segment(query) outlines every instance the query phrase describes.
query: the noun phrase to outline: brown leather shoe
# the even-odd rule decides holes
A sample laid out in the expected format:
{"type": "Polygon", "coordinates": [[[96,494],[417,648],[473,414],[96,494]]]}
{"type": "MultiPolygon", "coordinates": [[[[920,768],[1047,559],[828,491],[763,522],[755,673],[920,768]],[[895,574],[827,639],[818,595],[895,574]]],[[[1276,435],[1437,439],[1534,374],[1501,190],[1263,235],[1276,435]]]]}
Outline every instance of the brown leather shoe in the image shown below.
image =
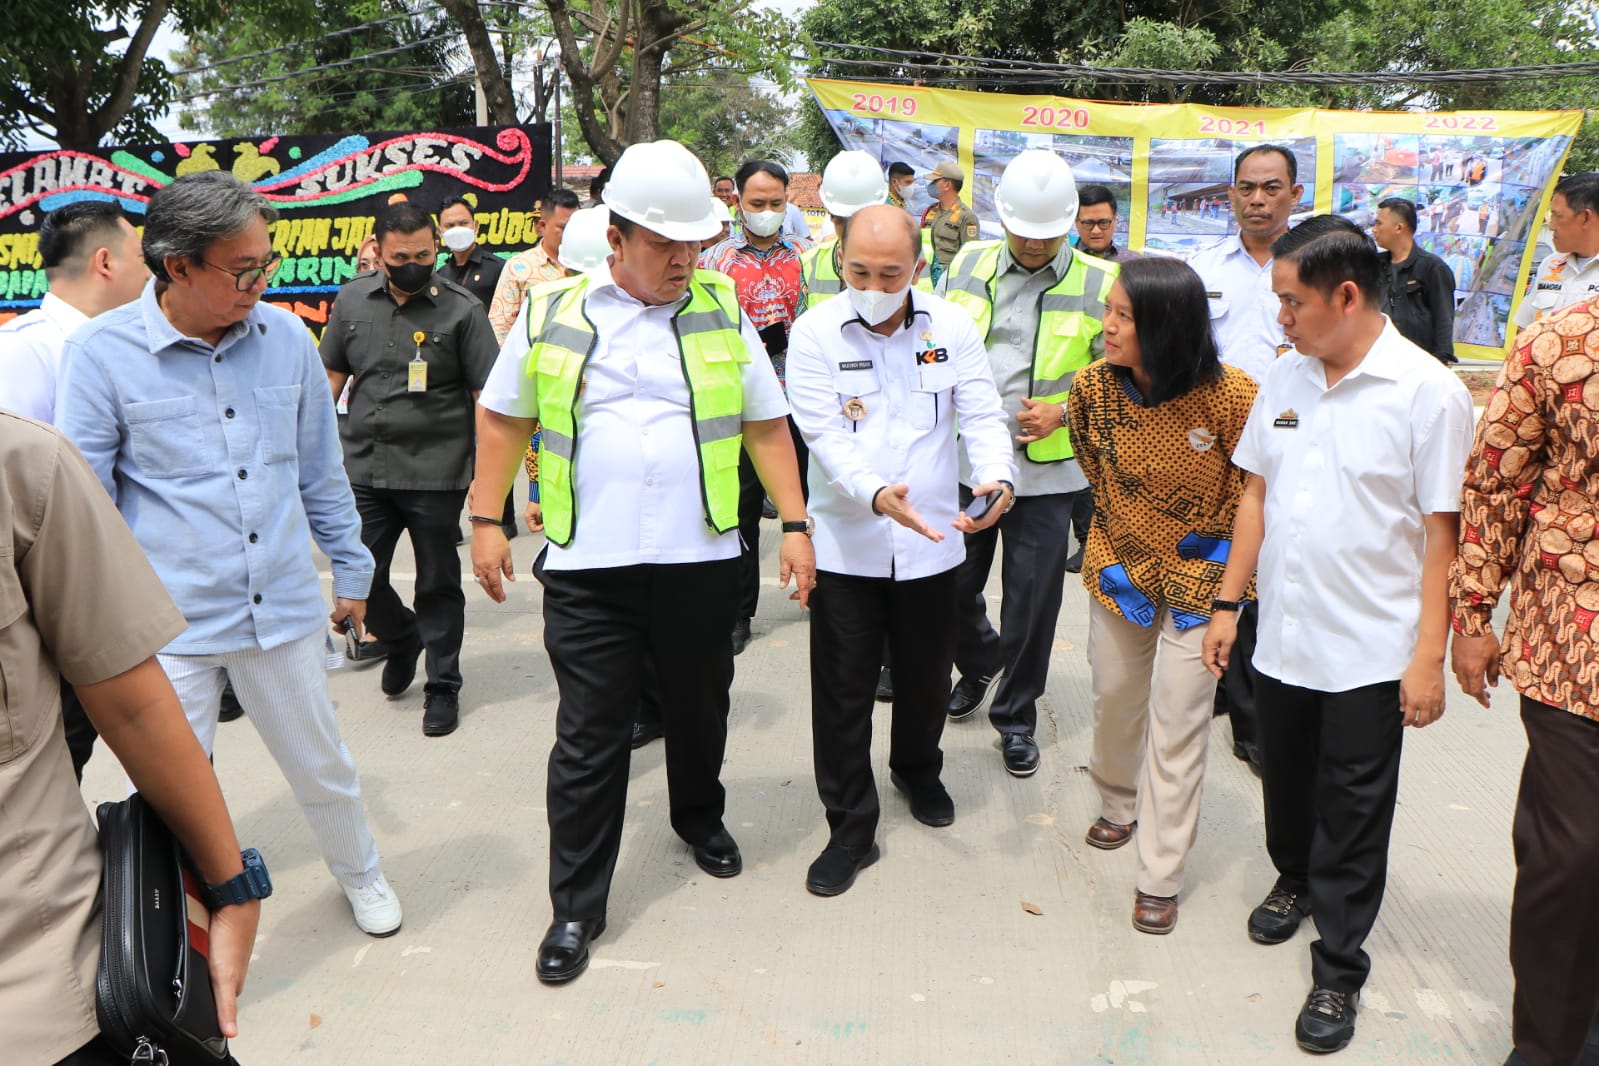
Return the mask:
{"type": "Polygon", "coordinates": [[[1123,825],[1112,822],[1101,816],[1088,830],[1085,839],[1088,844],[1101,850],[1115,850],[1125,845],[1129,840],[1136,826],[1136,822],[1123,825]]]}
{"type": "Polygon", "coordinates": [[[1141,932],[1157,935],[1169,934],[1175,926],[1178,916],[1178,902],[1176,897],[1166,897],[1150,895],[1140,891],[1136,893],[1132,919],[1133,927],[1141,932]]]}

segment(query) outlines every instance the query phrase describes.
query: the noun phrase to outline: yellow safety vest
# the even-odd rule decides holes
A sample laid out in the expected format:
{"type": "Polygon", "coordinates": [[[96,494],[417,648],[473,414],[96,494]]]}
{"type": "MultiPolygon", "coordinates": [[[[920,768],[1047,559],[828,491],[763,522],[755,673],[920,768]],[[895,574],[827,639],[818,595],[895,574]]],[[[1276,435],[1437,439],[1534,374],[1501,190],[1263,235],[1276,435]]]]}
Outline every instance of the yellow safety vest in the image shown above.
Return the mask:
{"type": "MultiPolygon", "coordinates": [[[[742,443],[743,397],[741,370],[751,357],[740,332],[740,312],[733,280],[714,271],[696,270],[688,287],[688,300],[671,318],[690,395],[690,413],[700,469],[703,510],[707,525],[719,535],[737,527],[739,494],[738,464],[742,443]]],[[[574,494],[578,410],[587,363],[597,343],[596,331],[585,310],[590,275],[583,274],[541,287],[530,303],[527,329],[530,348],[524,371],[533,378],[541,430],[539,457],[542,514],[547,540],[563,547],[572,541],[577,518],[574,494]]]]}
{"type": "MultiPolygon", "coordinates": [[[[1121,270],[1117,264],[1094,258],[1074,250],[1065,276],[1042,295],[1031,370],[1030,398],[1065,405],[1074,373],[1092,362],[1092,343],[1102,330],[1101,320],[1108,291],[1121,270]]],[[[952,261],[945,287],[945,297],[971,314],[986,342],[991,325],[996,278],[1003,240],[988,240],[965,244],[952,261]]],[[[1063,426],[1044,439],[1027,445],[1026,454],[1030,460],[1042,463],[1063,461],[1075,456],[1067,429],[1063,426]]]]}
{"type": "MultiPolygon", "coordinates": [[[[836,256],[837,239],[834,238],[802,254],[802,275],[804,283],[805,299],[800,309],[801,313],[814,307],[830,297],[843,292],[844,285],[838,271],[836,256]]],[[[921,292],[932,294],[934,289],[929,270],[923,270],[913,287],[921,292]]]]}

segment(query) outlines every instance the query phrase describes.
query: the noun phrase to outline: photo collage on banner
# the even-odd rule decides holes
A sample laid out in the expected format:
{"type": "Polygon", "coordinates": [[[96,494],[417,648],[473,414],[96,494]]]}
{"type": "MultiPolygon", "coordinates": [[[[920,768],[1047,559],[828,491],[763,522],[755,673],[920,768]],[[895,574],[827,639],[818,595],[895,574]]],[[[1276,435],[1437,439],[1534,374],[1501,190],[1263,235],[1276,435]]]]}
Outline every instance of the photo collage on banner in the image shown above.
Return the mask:
{"type": "MultiPolygon", "coordinates": [[[[1070,163],[1079,184],[1099,183],[1111,188],[1118,202],[1117,246],[1185,257],[1236,232],[1228,194],[1235,158],[1247,147],[1267,143],[1285,146],[1293,153],[1303,189],[1291,217],[1295,223],[1315,213],[1335,212],[1369,228],[1381,199],[1400,195],[1418,207],[1418,243],[1447,261],[1457,276],[1456,352],[1464,358],[1502,359],[1508,322],[1540,250],[1529,247],[1581,118],[1579,112],[1344,112],[1309,109],[1242,109],[1162,104],[1141,105],[814,79],[808,85],[844,146],[869,152],[884,164],[907,162],[921,178],[939,162],[953,158],[969,177],[960,197],[978,214],[985,238],[1002,235],[993,193],[1004,168],[1021,150],[1048,148],[1070,163]]],[[[908,206],[919,218],[932,204],[922,180],[908,206]]]]}
{"type": "Polygon", "coordinates": [[[283,260],[263,298],[298,315],[319,336],[340,285],[354,276],[356,255],[373,228],[376,212],[401,197],[436,213],[442,198],[457,194],[469,200],[479,225],[478,245],[503,257],[536,244],[535,205],[550,189],[550,126],[533,125],[298,137],[291,136],[104,148],[92,153],[68,150],[0,154],[0,322],[36,307],[48,288],[37,250],[38,227],[47,213],[79,199],[114,200],[140,229],[149,198],[164,185],[187,174],[223,169],[265,196],[280,213],[271,231],[274,248],[283,260]]]}
{"type": "Polygon", "coordinates": [[[1498,347],[1503,344],[1526,244],[1538,226],[1544,181],[1569,147],[1569,136],[1540,138],[1445,132],[1412,134],[1335,134],[1334,210],[1363,226],[1371,225],[1381,201],[1394,196],[1411,202],[1417,211],[1417,243],[1448,263],[1456,279],[1457,337],[1464,343],[1498,347]]]}

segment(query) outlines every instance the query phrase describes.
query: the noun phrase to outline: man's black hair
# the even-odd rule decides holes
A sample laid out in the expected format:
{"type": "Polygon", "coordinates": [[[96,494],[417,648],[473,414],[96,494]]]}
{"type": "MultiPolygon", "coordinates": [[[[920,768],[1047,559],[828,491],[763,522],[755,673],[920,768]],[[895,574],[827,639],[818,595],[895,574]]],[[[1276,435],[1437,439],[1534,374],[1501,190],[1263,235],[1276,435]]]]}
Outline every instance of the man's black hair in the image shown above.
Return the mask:
{"type": "Polygon", "coordinates": [[[1387,281],[1385,266],[1376,245],[1367,233],[1354,223],[1340,216],[1326,214],[1314,216],[1289,229],[1271,245],[1271,253],[1277,260],[1295,263],[1300,282],[1316,289],[1328,297],[1344,282],[1353,282],[1367,302],[1375,307],[1380,303],[1387,281]]]}
{"type": "Polygon", "coordinates": [[[890,181],[908,176],[914,176],[915,171],[909,164],[902,161],[896,161],[889,164],[887,170],[887,174],[890,181]]]}
{"type": "Polygon", "coordinates": [[[377,213],[374,223],[373,233],[380,243],[388,233],[409,234],[428,229],[437,238],[437,228],[432,217],[421,207],[409,201],[400,201],[387,205],[377,213]]]}
{"type": "Polygon", "coordinates": [[[463,196],[457,195],[452,195],[446,197],[440,201],[438,208],[438,215],[441,216],[449,208],[453,206],[461,206],[467,209],[469,214],[474,214],[474,210],[472,206],[463,196]]]}
{"type": "Polygon", "coordinates": [[[1079,208],[1084,207],[1107,204],[1111,207],[1113,214],[1119,214],[1119,207],[1113,191],[1105,185],[1091,183],[1078,186],[1078,191],[1079,208]]]}
{"type": "Polygon", "coordinates": [[[1393,216],[1404,224],[1410,233],[1414,234],[1417,229],[1417,215],[1414,205],[1409,201],[1400,197],[1389,197],[1380,201],[1377,206],[1381,210],[1388,210],[1393,216]]]}
{"type": "MultiPolygon", "coordinates": [[[[46,216],[39,231],[38,250],[47,278],[53,279],[64,264],[88,256],[99,247],[109,247],[120,231],[124,214],[116,201],[84,200],[63,206],[46,216]]],[[[74,275],[79,268],[74,264],[71,269],[74,275]]]]}
{"type": "Polygon", "coordinates": [[[1233,179],[1235,184],[1242,165],[1251,155],[1263,153],[1277,153],[1285,159],[1290,185],[1297,184],[1298,161],[1292,150],[1285,146],[1277,144],[1263,144],[1249,147],[1239,153],[1235,160],[1233,179]]]}
{"type": "Polygon", "coordinates": [[[1554,192],[1565,199],[1569,209],[1576,214],[1586,210],[1592,211],[1599,216],[1599,171],[1590,171],[1571,175],[1561,179],[1556,185],[1554,192]]]}
{"type": "Polygon", "coordinates": [[[773,160],[748,160],[737,169],[734,178],[736,187],[741,197],[748,181],[758,173],[763,173],[780,181],[786,189],[790,180],[787,170],[773,160]]]}

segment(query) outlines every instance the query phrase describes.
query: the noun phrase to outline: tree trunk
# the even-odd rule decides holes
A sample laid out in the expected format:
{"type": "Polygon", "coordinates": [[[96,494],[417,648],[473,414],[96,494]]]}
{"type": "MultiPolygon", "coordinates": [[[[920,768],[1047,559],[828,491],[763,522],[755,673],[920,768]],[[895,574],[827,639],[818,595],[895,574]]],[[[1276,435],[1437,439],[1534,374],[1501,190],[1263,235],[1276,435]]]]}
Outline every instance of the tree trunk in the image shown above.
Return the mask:
{"type": "Polygon", "coordinates": [[[658,133],[662,71],[665,59],[677,33],[692,20],[675,10],[664,0],[645,0],[640,12],[638,37],[627,103],[624,138],[629,144],[657,140],[658,133]]]}
{"type": "Polygon", "coordinates": [[[440,4],[459,24],[472,57],[477,79],[481,85],[487,102],[489,121],[494,124],[512,125],[518,122],[514,100],[509,83],[496,55],[491,37],[477,0],[440,0],[440,4]]]}
{"type": "Polygon", "coordinates": [[[573,24],[573,14],[564,0],[544,0],[561,47],[561,63],[570,84],[573,109],[584,139],[594,154],[606,165],[614,164],[627,144],[601,125],[601,84],[615,81],[614,69],[626,43],[630,0],[621,0],[615,12],[607,11],[603,21],[585,26],[593,37],[591,62],[586,66],[573,24]]]}

